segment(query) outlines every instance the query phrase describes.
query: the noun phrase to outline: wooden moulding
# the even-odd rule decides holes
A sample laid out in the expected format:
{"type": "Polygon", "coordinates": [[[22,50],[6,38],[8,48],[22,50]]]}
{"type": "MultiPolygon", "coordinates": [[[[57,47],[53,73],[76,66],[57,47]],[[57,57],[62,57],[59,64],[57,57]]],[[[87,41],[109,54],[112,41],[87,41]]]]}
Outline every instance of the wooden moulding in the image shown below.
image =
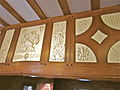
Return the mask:
{"type": "Polygon", "coordinates": [[[15,33],[13,37],[14,37],[11,44],[7,58],[7,60],[5,64],[0,64],[0,75],[23,75],[31,76],[31,75],[35,76],[51,78],[68,78],[79,79],[84,78],[94,80],[120,80],[120,64],[107,63],[107,53],[109,49],[116,41],[120,40],[120,31],[115,30],[105,25],[102,21],[100,17],[100,15],[106,14],[109,13],[120,12],[120,6],[113,6],[115,7],[111,7],[97,10],[78,13],[70,15],[55,17],[43,20],[41,20],[25,23],[8,26],[4,27],[2,30],[3,35],[2,33],[0,36],[0,46],[1,46],[4,36],[6,30],[16,29],[15,33]],[[17,62],[13,63],[12,60],[19,35],[20,31],[21,28],[25,27],[29,27],[37,25],[41,25],[39,24],[46,24],[46,28],[45,32],[43,45],[42,50],[41,61],[39,62],[17,62]],[[51,40],[53,24],[55,22],[65,21],[66,20],[67,21],[67,25],[66,42],[66,46],[65,61],[64,63],[52,62],[48,62],[49,55],[50,49],[51,40]],[[96,62],[98,63],[75,63],[75,43],[77,43],[77,42],[85,44],[91,48],[94,52],[96,55],[98,61],[96,62]],[[75,36],[75,19],[79,18],[88,17],[91,16],[93,17],[93,22],[88,31],[80,35],[75,36]],[[109,37],[105,39],[103,43],[99,44],[93,40],[92,41],[91,37],[98,29],[109,36],[109,37]]]}

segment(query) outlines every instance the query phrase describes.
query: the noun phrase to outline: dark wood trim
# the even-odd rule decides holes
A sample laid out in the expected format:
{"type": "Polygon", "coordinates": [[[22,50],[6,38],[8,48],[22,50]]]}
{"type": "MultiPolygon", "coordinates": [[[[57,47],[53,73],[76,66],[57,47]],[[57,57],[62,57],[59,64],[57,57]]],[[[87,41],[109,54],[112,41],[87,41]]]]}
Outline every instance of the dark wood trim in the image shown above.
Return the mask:
{"type": "Polygon", "coordinates": [[[100,9],[100,0],[91,0],[91,10],[95,10],[100,9]]]}
{"type": "Polygon", "coordinates": [[[23,23],[27,22],[13,9],[5,0],[0,0],[0,4],[10,13],[20,22],[23,23]]]}
{"type": "Polygon", "coordinates": [[[2,43],[3,42],[6,32],[6,30],[1,30],[0,39],[0,49],[2,45],[2,43]]]}
{"type": "Polygon", "coordinates": [[[71,19],[71,25],[70,23],[71,28],[70,26],[70,33],[71,31],[70,36],[71,34],[70,39],[70,45],[71,43],[70,48],[70,55],[71,59],[70,57],[70,63],[74,63],[75,61],[75,19],[71,19]]]}
{"type": "Polygon", "coordinates": [[[9,26],[9,24],[1,18],[0,19],[0,24],[4,25],[5,26],[9,26]]]}
{"type": "Polygon", "coordinates": [[[58,0],[58,2],[61,8],[64,15],[68,15],[71,14],[67,1],[68,0],[58,0]]]}
{"type": "Polygon", "coordinates": [[[40,7],[35,0],[27,0],[28,3],[36,13],[40,18],[41,19],[46,19],[47,17],[46,16],[40,7]]]}
{"type": "Polygon", "coordinates": [[[14,33],[11,43],[10,47],[8,51],[8,53],[6,59],[6,63],[8,63],[12,62],[15,51],[17,44],[18,39],[20,34],[21,28],[16,28],[14,32],[14,33]]]}
{"type": "Polygon", "coordinates": [[[70,57],[70,26],[71,28],[70,23],[72,21],[68,20],[66,22],[66,38],[65,51],[65,62],[68,63],[69,63],[70,57]]]}

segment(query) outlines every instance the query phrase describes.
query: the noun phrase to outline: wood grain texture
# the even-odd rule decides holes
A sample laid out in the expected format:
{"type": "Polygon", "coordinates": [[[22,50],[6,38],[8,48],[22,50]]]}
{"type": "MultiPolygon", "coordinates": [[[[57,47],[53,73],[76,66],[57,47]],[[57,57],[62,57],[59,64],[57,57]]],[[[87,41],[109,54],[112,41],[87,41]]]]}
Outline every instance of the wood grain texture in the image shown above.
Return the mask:
{"type": "Polygon", "coordinates": [[[95,10],[100,9],[100,0],[91,0],[91,10],[95,10]]]}
{"type": "Polygon", "coordinates": [[[68,15],[71,14],[67,1],[68,0],[58,0],[58,2],[61,8],[64,15],[68,15]]]}
{"type": "Polygon", "coordinates": [[[0,0],[0,4],[10,13],[20,22],[23,23],[27,22],[13,9],[5,0],[0,0]]]}
{"type": "Polygon", "coordinates": [[[5,26],[9,26],[9,24],[1,18],[0,19],[0,23],[5,26]]]}
{"type": "Polygon", "coordinates": [[[1,30],[0,39],[0,49],[2,45],[2,43],[3,42],[6,32],[6,30],[1,29],[3,30],[1,30]]]}
{"type": "Polygon", "coordinates": [[[64,16],[51,18],[49,19],[32,22],[21,24],[9,26],[4,27],[4,30],[8,30],[12,28],[19,28],[16,31],[16,33],[12,42],[8,57],[8,61],[10,61],[9,65],[5,64],[0,64],[0,75],[31,75],[43,77],[52,78],[72,78],[76,79],[85,78],[93,80],[105,79],[106,80],[116,80],[120,81],[120,64],[113,64],[107,63],[107,55],[110,48],[116,41],[120,40],[120,31],[113,29],[105,25],[102,21],[100,15],[109,13],[120,12],[120,6],[114,6],[116,7],[111,7],[97,10],[80,13],[64,16]],[[46,30],[44,38],[44,42],[42,52],[41,62],[17,62],[15,63],[11,62],[13,53],[14,53],[14,48],[15,50],[17,40],[16,37],[18,37],[20,31],[19,30],[21,28],[31,26],[39,25],[41,24],[47,24],[46,30]],[[64,21],[66,20],[68,21],[67,30],[67,46],[66,44],[67,49],[66,58],[67,62],[61,63],[52,62],[48,62],[49,53],[50,48],[52,28],[53,24],[51,23],[56,22],[64,21]],[[96,62],[98,63],[75,63],[75,44],[76,42],[84,44],[88,46],[92,49],[96,56],[98,61],[96,62]],[[93,17],[93,21],[91,27],[84,33],[80,35],[75,36],[75,19],[86,17],[91,17],[89,16],[93,17]],[[100,44],[98,44],[95,40],[91,39],[92,35],[94,35],[98,29],[102,32],[108,35],[108,37],[100,44]]]}
{"type": "Polygon", "coordinates": [[[46,19],[47,17],[46,16],[40,7],[35,0],[27,0],[28,3],[36,13],[40,18],[41,19],[46,19]]]}
{"type": "MultiPolygon", "coordinates": [[[[68,20],[69,29],[70,30],[68,31],[70,36],[69,39],[70,37],[69,46],[70,44],[69,49],[70,49],[69,54],[69,58],[70,56],[69,61],[71,63],[74,63],[75,61],[75,19],[72,18],[68,20]]],[[[71,64],[71,65],[72,65],[73,64],[71,64]]]]}
{"type": "Polygon", "coordinates": [[[41,63],[47,63],[49,59],[50,49],[51,40],[52,36],[52,31],[53,23],[47,23],[45,31],[44,39],[42,51],[41,58],[40,62],[41,60],[41,63]]]}

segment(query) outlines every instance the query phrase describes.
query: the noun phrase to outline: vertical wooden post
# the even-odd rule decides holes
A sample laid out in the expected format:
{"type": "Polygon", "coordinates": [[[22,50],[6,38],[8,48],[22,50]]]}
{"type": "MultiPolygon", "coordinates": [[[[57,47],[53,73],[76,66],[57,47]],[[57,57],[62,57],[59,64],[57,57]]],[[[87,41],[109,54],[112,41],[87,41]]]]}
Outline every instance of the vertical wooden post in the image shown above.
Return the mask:
{"type": "Polygon", "coordinates": [[[46,27],[44,37],[44,38],[43,42],[44,40],[43,45],[41,56],[41,63],[44,63],[42,62],[47,63],[49,59],[50,49],[51,42],[52,34],[53,23],[51,22],[50,22],[46,24],[46,27]]]}
{"type": "Polygon", "coordinates": [[[22,28],[17,27],[19,28],[16,28],[12,39],[11,44],[9,49],[8,54],[6,58],[6,63],[8,63],[12,62],[12,61],[15,51],[17,44],[17,43],[21,29],[22,28]]]}
{"type": "Polygon", "coordinates": [[[6,30],[1,30],[0,39],[0,49],[2,45],[2,43],[3,42],[6,32],[6,30]]]}
{"type": "Polygon", "coordinates": [[[70,63],[74,63],[75,57],[75,22],[73,18],[70,18],[68,21],[69,27],[68,25],[69,33],[68,31],[69,35],[69,47],[67,48],[71,49],[69,51],[69,58],[70,56],[69,61],[70,63]]]}

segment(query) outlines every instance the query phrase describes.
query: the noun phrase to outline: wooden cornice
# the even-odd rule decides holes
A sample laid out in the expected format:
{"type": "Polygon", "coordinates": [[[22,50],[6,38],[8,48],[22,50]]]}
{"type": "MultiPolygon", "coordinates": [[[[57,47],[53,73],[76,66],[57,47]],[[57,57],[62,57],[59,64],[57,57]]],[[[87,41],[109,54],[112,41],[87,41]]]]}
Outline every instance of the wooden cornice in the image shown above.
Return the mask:
{"type": "Polygon", "coordinates": [[[1,18],[0,19],[0,24],[4,25],[5,26],[9,26],[9,24],[1,18]]]}
{"type": "Polygon", "coordinates": [[[28,3],[36,13],[41,19],[46,19],[47,17],[46,16],[40,7],[35,0],[27,0],[28,3]]]}
{"type": "Polygon", "coordinates": [[[64,15],[68,15],[71,14],[68,4],[66,0],[58,0],[58,2],[61,8],[64,15]]]}
{"type": "Polygon", "coordinates": [[[20,22],[23,23],[27,22],[13,9],[5,0],[0,0],[0,4],[10,13],[20,22]]]}
{"type": "Polygon", "coordinates": [[[100,0],[91,0],[91,10],[95,10],[100,9],[100,0]]]}

